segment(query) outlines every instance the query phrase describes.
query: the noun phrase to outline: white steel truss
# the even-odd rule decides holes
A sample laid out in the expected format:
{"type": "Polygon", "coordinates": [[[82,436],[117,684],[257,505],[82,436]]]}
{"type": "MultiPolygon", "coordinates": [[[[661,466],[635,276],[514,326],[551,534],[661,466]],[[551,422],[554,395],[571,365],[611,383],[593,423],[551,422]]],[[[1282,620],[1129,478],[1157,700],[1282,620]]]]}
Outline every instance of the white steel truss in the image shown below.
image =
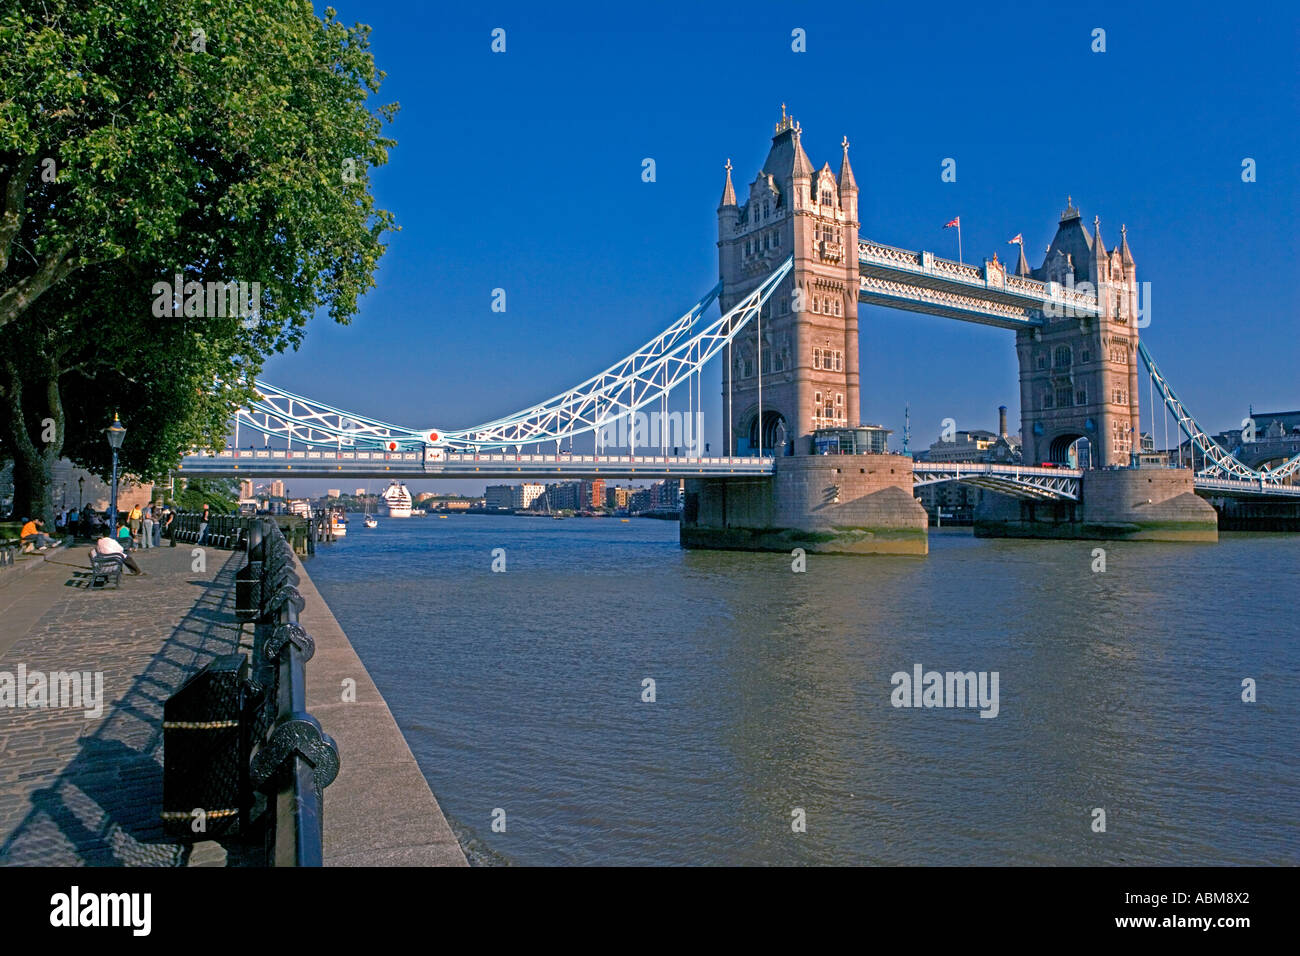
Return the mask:
{"type": "Polygon", "coordinates": [[[1203,457],[1204,466],[1196,470],[1196,475],[1205,478],[1216,478],[1252,482],[1262,489],[1272,487],[1282,487],[1286,479],[1300,470],[1300,454],[1273,469],[1253,469],[1244,464],[1215,441],[1186,409],[1177,397],[1168,381],[1161,372],[1143,343],[1139,342],[1139,353],[1148,369],[1151,379],[1160,393],[1166,407],[1173,415],[1179,427],[1203,457]]]}
{"type": "Polygon", "coordinates": [[[722,290],[720,283],[675,322],[636,351],[572,389],[509,416],[463,430],[412,429],[357,415],[299,396],[261,381],[255,383],[257,397],[247,408],[238,408],[234,420],[234,445],[238,448],[241,428],[262,435],[266,446],[274,439],[278,447],[378,449],[388,451],[413,451],[433,446],[452,451],[477,451],[558,442],[611,425],[661,400],[723,350],[756,315],[793,268],[793,257],[787,258],[762,284],[724,315],[695,332],[696,326],[722,290]]]}
{"type": "Polygon", "coordinates": [[[1081,474],[1079,470],[976,463],[939,463],[915,462],[913,488],[953,481],[987,489],[1010,496],[1032,500],[1078,500],[1081,474]]]}

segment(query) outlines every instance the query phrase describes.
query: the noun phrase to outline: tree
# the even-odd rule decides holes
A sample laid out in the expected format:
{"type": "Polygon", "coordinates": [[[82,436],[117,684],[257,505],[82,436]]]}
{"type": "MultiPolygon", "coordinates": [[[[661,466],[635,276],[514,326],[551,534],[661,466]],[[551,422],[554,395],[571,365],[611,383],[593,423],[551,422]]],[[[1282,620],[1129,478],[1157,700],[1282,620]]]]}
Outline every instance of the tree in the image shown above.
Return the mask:
{"type": "Polygon", "coordinates": [[[340,25],[332,8],[320,18],[300,0],[150,0],[103,6],[91,0],[48,0],[27,10],[0,11],[0,377],[0,455],[15,461],[15,509],[48,514],[50,466],[61,454],[104,474],[110,455],[102,433],[118,408],[128,429],[122,468],[148,479],[164,473],[188,447],[220,445],[234,404],[247,396],[266,356],[300,344],[308,319],[320,311],[345,324],[368,288],[394,219],[372,202],[368,169],[384,163],[393,141],[380,134],[397,105],[368,106],[382,79],[368,50],[368,27],[340,25]]]}

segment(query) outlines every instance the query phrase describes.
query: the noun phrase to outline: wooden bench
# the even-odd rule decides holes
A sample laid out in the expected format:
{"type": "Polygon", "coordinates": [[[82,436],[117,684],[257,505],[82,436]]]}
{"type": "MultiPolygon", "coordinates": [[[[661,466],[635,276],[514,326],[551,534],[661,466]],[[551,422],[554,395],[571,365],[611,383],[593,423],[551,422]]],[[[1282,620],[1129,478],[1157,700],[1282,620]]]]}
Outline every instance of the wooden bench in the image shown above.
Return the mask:
{"type": "Polygon", "coordinates": [[[113,580],[115,588],[120,590],[120,582],[125,561],[121,555],[102,555],[92,549],[89,553],[89,557],[91,569],[91,579],[88,588],[106,587],[109,580],[113,580]]]}

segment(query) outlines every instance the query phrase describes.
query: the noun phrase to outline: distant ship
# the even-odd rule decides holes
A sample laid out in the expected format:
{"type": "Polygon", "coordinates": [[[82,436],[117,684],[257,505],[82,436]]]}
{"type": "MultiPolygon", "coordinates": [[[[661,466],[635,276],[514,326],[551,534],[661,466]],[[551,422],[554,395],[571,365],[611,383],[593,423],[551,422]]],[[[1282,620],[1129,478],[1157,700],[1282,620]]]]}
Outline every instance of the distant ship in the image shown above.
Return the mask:
{"type": "Polygon", "coordinates": [[[393,518],[407,518],[411,516],[412,510],[412,500],[409,492],[405,485],[394,480],[382,496],[387,505],[388,517],[393,518]]]}

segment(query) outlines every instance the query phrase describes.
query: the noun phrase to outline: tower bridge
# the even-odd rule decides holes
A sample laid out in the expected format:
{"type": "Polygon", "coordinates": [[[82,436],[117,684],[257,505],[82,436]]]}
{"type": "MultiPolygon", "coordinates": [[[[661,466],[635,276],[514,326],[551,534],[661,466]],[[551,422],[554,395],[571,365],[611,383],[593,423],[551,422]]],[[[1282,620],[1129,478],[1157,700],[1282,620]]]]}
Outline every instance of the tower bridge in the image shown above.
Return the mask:
{"type": "Polygon", "coordinates": [[[229,447],[186,455],[177,469],[181,475],[421,476],[455,478],[582,476],[688,479],[681,541],[687,546],[924,553],[926,517],[912,490],[919,485],[958,480],[987,490],[977,534],[1213,540],[1217,535],[1216,512],[1196,494],[1296,501],[1300,455],[1250,463],[1220,447],[1188,412],[1138,336],[1144,321],[1135,262],[1124,227],[1118,244],[1107,250],[1097,216],[1090,232],[1071,199],[1041,265],[1031,269],[1020,243],[1018,262],[970,264],[861,237],[857,186],[844,137],[837,175],[828,162],[815,169],[802,145],[802,128],[783,109],[767,157],[742,194],[737,193],[728,159],[718,217],[719,284],[641,348],[563,393],[507,416],[470,428],[407,427],[359,415],[258,382],[256,400],[235,411],[229,447]],[[861,425],[858,308],[863,303],[988,325],[1013,332],[1018,359],[1023,463],[933,465],[889,454],[815,455],[827,436],[851,443],[861,425]],[[685,449],[631,432],[629,447],[609,450],[612,426],[649,413],[668,419],[670,399],[695,422],[702,407],[702,370],[715,359],[722,365],[723,447],[720,455],[701,454],[699,433],[683,435],[685,449]],[[1173,420],[1191,448],[1192,468],[1139,468],[1140,363],[1146,364],[1152,433],[1158,392],[1161,416],[1173,420]],[[1093,469],[1064,468],[1076,442],[1088,440],[1093,469]],[[721,316],[707,318],[715,299],[721,316]]]}

